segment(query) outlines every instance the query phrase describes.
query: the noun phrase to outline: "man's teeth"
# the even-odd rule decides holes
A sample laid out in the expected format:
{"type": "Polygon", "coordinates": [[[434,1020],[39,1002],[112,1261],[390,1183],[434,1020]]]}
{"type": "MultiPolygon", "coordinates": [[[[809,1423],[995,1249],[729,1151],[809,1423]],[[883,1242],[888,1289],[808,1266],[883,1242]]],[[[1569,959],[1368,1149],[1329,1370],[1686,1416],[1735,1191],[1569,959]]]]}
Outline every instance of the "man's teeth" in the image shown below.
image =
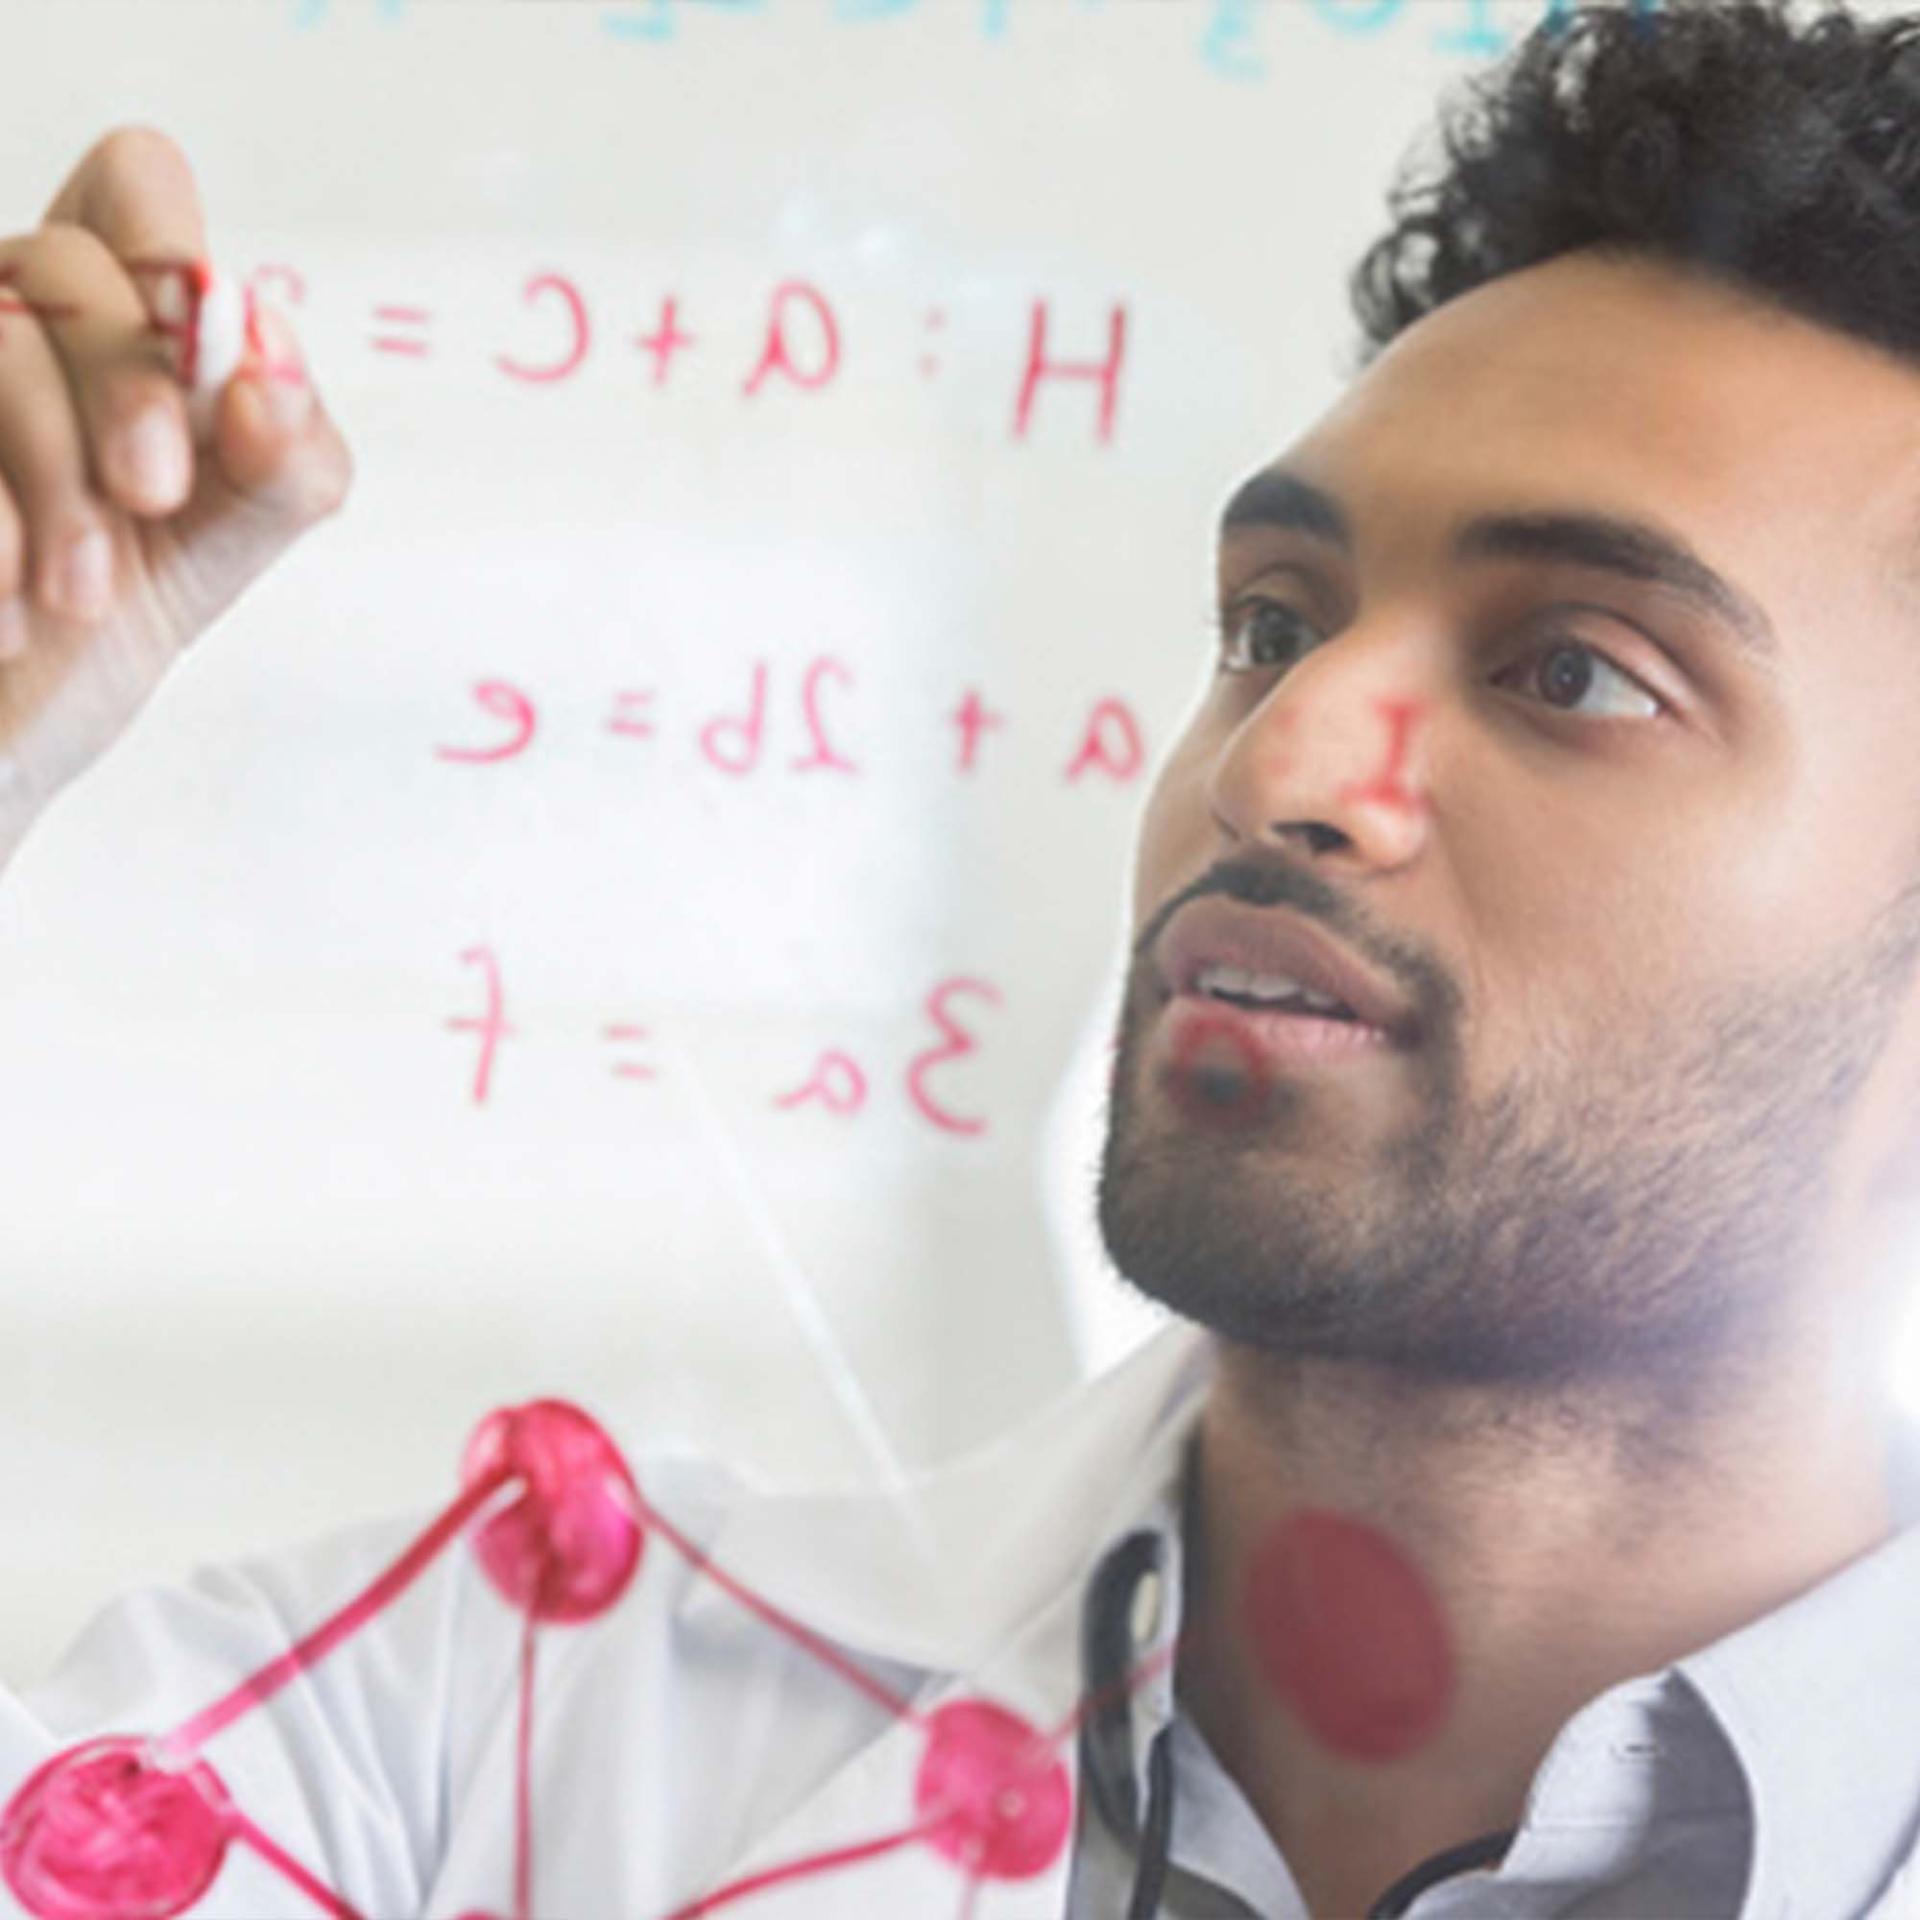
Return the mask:
{"type": "Polygon", "coordinates": [[[1232,966],[1210,965],[1201,970],[1194,982],[1196,990],[1203,993],[1282,1004],[1298,1004],[1309,1010],[1353,1019],[1351,1012],[1341,1001],[1308,989],[1288,976],[1262,973],[1252,974],[1232,966]]]}

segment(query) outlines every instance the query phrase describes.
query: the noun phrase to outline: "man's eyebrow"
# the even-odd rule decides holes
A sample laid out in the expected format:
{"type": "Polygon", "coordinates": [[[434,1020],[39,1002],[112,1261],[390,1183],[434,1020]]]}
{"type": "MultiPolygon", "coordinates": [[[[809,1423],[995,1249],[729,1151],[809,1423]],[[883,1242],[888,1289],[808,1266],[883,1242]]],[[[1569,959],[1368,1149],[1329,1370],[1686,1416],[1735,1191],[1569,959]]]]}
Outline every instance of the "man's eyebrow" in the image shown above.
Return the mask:
{"type": "Polygon", "coordinates": [[[1456,534],[1452,551],[1461,560],[1481,558],[1540,559],[1606,571],[1659,586],[1723,622],[1752,656],[1771,665],[1778,661],[1778,641],[1769,618],[1757,602],[1705,562],[1680,539],[1647,522],[1605,513],[1540,512],[1481,516],[1469,522],[1456,534]]]}
{"type": "MultiPolygon", "coordinates": [[[[1752,597],[1712,568],[1679,538],[1646,521],[1600,512],[1531,511],[1479,515],[1455,534],[1452,551],[1457,560],[1504,559],[1548,561],[1606,571],[1659,586],[1724,622],[1749,654],[1768,665],[1778,664],[1778,640],[1767,614],[1752,597]]],[[[1281,527],[1315,536],[1348,551],[1353,546],[1351,524],[1338,499],[1285,469],[1267,469],[1251,477],[1232,495],[1222,515],[1221,536],[1248,527],[1281,527]]]]}

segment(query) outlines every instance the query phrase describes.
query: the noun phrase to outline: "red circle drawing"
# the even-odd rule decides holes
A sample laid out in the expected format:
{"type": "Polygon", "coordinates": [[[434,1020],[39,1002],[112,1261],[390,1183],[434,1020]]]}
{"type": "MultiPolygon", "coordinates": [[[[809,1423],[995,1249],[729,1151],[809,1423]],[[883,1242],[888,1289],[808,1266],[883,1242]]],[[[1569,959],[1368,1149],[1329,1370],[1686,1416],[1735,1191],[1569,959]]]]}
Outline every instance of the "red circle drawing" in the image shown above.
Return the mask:
{"type": "Polygon", "coordinates": [[[1251,1126],[1265,1113],[1272,1076],[1270,1065],[1241,1021],[1226,1013],[1213,1013],[1198,1007],[1181,1007],[1178,1036],[1163,1075],[1163,1084],[1189,1120],[1208,1128],[1231,1129],[1251,1126]]]}
{"type": "Polygon", "coordinates": [[[175,1771],[154,1764],[142,1739],[120,1736],[93,1740],[54,1757],[29,1777],[0,1816],[0,1869],[14,1898],[39,1920],[166,1920],[190,1907],[210,1885],[221,1867],[231,1832],[227,1792],[215,1772],[201,1760],[175,1771]]]}
{"type": "Polygon", "coordinates": [[[1333,1511],[1301,1510],[1287,1517],[1256,1549],[1247,1568],[1243,1615],[1253,1657],[1261,1675],[1325,1745],[1346,1757],[1377,1762],[1399,1758],[1423,1745],[1439,1731],[1453,1694],[1453,1664],[1446,1621],[1423,1576],[1386,1533],[1333,1511]]]}
{"type": "Polygon", "coordinates": [[[938,1821],[929,1836],[932,1846],[978,1878],[1021,1879],[1041,1873],[1066,1845],[1071,1819],[1071,1788],[1067,1769],[1046,1738],[1010,1711],[984,1701],[955,1701],[935,1709],[927,1722],[928,1742],[915,1782],[915,1807],[920,1819],[938,1821]]]}
{"type": "Polygon", "coordinates": [[[615,1604],[639,1567],[643,1543],[637,1489],[623,1457],[606,1433],[586,1413],[562,1401],[544,1400],[491,1413],[473,1435],[462,1464],[462,1485],[470,1486],[505,1466],[523,1482],[521,1496],[478,1528],[472,1544],[485,1574],[509,1604],[543,1622],[575,1623],[591,1619],[615,1604]]]}

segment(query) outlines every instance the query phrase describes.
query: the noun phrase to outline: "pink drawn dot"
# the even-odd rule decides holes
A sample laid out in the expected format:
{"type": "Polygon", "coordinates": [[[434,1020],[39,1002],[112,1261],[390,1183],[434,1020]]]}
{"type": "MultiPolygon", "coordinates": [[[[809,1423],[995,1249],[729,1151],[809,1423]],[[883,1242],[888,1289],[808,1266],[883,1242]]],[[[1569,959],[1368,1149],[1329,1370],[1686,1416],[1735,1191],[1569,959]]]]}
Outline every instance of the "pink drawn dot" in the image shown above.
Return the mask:
{"type": "Polygon", "coordinates": [[[176,1772],[153,1764],[145,1740],[121,1736],[94,1740],[54,1757],[29,1777],[0,1816],[0,1869],[15,1900],[40,1920],[165,1920],[191,1906],[210,1885],[222,1865],[231,1830],[226,1789],[212,1769],[199,1760],[176,1772]]]}
{"type": "Polygon", "coordinates": [[[1066,1767],[1044,1737],[1013,1713],[985,1701],[957,1701],[936,1708],[928,1722],[928,1744],[915,1781],[915,1807],[920,1819],[939,1821],[928,1837],[937,1850],[978,1878],[1021,1879],[1042,1872],[1065,1847],[1071,1820],[1071,1789],[1066,1767]]]}
{"type": "Polygon", "coordinates": [[[1422,1575],[1391,1538],[1376,1528],[1331,1511],[1301,1510],[1287,1517],[1256,1549],[1249,1564],[1244,1592],[1246,1627],[1258,1672],[1325,1745],[1344,1756],[1369,1761],[1391,1761],[1423,1745],[1439,1731],[1452,1697],[1454,1678],[1449,1636],[1443,1615],[1422,1575]]]}
{"type": "Polygon", "coordinates": [[[468,1487],[505,1466],[524,1484],[520,1497],[477,1529],[473,1546],[484,1572],[509,1604],[544,1622],[578,1623],[595,1617],[616,1602],[638,1568],[643,1543],[638,1494],[631,1473],[614,1443],[588,1415],[565,1402],[546,1400],[491,1413],[474,1433],[462,1464],[462,1483],[468,1487]]]}
{"type": "Polygon", "coordinates": [[[1241,1023],[1228,1014],[1186,1009],[1163,1083],[1187,1117],[1202,1126],[1225,1129],[1249,1126],[1263,1114],[1271,1080],[1269,1064],[1241,1023]]]}

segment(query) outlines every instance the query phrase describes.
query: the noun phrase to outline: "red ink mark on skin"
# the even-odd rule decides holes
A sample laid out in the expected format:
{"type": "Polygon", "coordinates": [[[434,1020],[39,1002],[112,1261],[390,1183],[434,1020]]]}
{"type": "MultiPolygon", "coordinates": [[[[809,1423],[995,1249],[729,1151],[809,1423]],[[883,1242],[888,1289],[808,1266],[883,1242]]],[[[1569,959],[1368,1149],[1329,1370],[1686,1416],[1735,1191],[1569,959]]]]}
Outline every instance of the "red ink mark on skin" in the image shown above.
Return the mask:
{"type": "Polygon", "coordinates": [[[1262,1677],[1324,1745],[1343,1756],[1377,1763],[1404,1757],[1434,1738],[1445,1718],[1454,1689],[1453,1661],[1445,1619],[1424,1578],[1396,1543],[1381,1530],[1336,1513],[1306,1509],[1290,1515],[1257,1546],[1248,1566],[1243,1597],[1244,1622],[1255,1664],[1262,1677]]]}
{"type": "Polygon", "coordinates": [[[949,717],[960,732],[958,771],[968,775],[975,770],[980,736],[989,727],[998,727],[1004,723],[1004,715],[987,709],[976,689],[969,688],[960,704],[949,717]]]}
{"type": "Polygon", "coordinates": [[[754,397],[769,377],[776,372],[803,389],[817,389],[830,383],[838,369],[840,352],[838,328],[831,308],[820,293],[804,281],[783,282],[773,294],[766,342],[759,361],[742,388],[744,396],[754,397]],[[793,302],[803,303],[816,319],[821,337],[819,365],[809,370],[798,364],[789,350],[787,308],[793,302]]]}
{"type": "MultiPolygon", "coordinates": [[[[618,1077],[651,1079],[657,1077],[656,1070],[633,1062],[622,1061],[616,1063],[613,1072],[618,1077]]],[[[611,1039],[644,1039],[650,1030],[644,1027],[628,1025],[610,1025],[602,1029],[604,1036],[611,1039]]]]}
{"type": "Polygon", "coordinates": [[[88,1742],[50,1760],[29,1777],[0,1817],[0,1870],[13,1897],[38,1920],[162,1920],[191,1906],[214,1881],[233,1833],[230,1803],[222,1781],[204,1761],[177,1772],[160,1767],[141,1738],[111,1737],[88,1742]]]}
{"type": "Polygon", "coordinates": [[[753,694],[747,718],[722,715],[707,723],[700,733],[701,750],[711,764],[730,775],[745,776],[758,765],[764,729],[768,668],[764,661],[756,661],[753,670],[753,694]],[[734,739],[740,741],[740,749],[736,754],[726,751],[726,742],[734,739]]]}
{"type": "Polygon", "coordinates": [[[433,753],[440,759],[479,764],[505,761],[524,751],[534,737],[537,721],[534,704],[509,682],[489,680],[475,683],[472,690],[476,703],[494,715],[508,722],[512,732],[501,742],[493,746],[480,748],[436,746],[433,753]]]}
{"type": "Polygon", "coordinates": [[[478,1528],[473,1545],[482,1570],[507,1602],[541,1622],[576,1623],[596,1617],[616,1602],[638,1568],[643,1544],[638,1491],[622,1456],[604,1431],[583,1412],[563,1401],[546,1400],[494,1412],[477,1428],[462,1464],[462,1479],[469,1489],[494,1489],[510,1478],[522,1483],[521,1496],[478,1528]]]}
{"type": "Polygon", "coordinates": [[[784,1108],[796,1106],[810,1100],[818,1100],[832,1113],[857,1115],[866,1101],[868,1089],[866,1077],[856,1060],[843,1051],[831,1050],[820,1056],[809,1078],[803,1085],[787,1094],[775,1097],[771,1104],[784,1108]]]}
{"type": "Polygon", "coordinates": [[[495,366],[511,376],[531,383],[550,383],[566,379],[576,372],[587,356],[591,340],[591,331],[585,302],[576,287],[564,277],[552,272],[529,278],[523,289],[523,299],[529,303],[546,293],[557,295],[565,308],[572,335],[571,343],[558,360],[544,366],[525,364],[503,355],[495,357],[495,366]]]}
{"type": "MultiPolygon", "coordinates": [[[[373,310],[376,319],[384,324],[423,329],[432,320],[429,309],[400,305],[378,305],[373,310]]],[[[392,334],[376,334],[370,342],[376,351],[413,357],[425,357],[432,350],[425,340],[412,335],[392,334]]]]}
{"type": "Polygon", "coordinates": [[[1100,388],[1098,438],[1103,444],[1111,441],[1125,352],[1128,311],[1123,303],[1110,309],[1107,353],[1103,360],[1092,362],[1051,361],[1047,356],[1049,313],[1046,301],[1037,301],[1032,305],[1028,352],[1015,409],[1013,439],[1024,440],[1029,435],[1035,399],[1042,379],[1091,380],[1100,388]]]}
{"type": "Polygon", "coordinates": [[[957,993],[976,993],[999,1005],[1003,996],[987,981],[956,977],[935,985],[924,1006],[944,1037],[941,1043],[914,1056],[907,1074],[909,1097],[923,1116],[944,1131],[972,1136],[986,1131],[985,1119],[959,1117],[941,1105],[926,1086],[926,1076],[941,1063],[966,1057],[978,1049],[978,1041],[949,1016],[945,1003],[957,993]]]}
{"type": "Polygon", "coordinates": [[[636,336],[634,344],[653,358],[654,364],[651,384],[657,388],[665,384],[672,359],[678,352],[695,344],[695,337],[681,331],[678,323],[677,300],[669,295],[663,302],[659,324],[652,333],[636,336]]]}
{"type": "Polygon", "coordinates": [[[804,722],[815,746],[809,756],[795,759],[791,764],[793,771],[833,770],[856,775],[860,771],[855,764],[837,753],[827,738],[818,703],[818,684],[823,675],[832,673],[845,685],[852,686],[853,674],[845,664],[829,655],[814,661],[809,667],[803,684],[802,703],[804,722]]]}
{"type": "Polygon", "coordinates": [[[607,731],[631,737],[652,738],[656,730],[650,719],[643,719],[636,713],[630,713],[625,710],[631,703],[650,703],[653,697],[653,689],[620,691],[615,693],[616,713],[607,726],[607,731]]]}
{"type": "Polygon", "coordinates": [[[1080,779],[1089,769],[1096,769],[1123,783],[1136,778],[1145,766],[1145,749],[1139,725],[1125,702],[1115,698],[1103,698],[1091,710],[1081,745],[1063,776],[1070,782],[1080,779]],[[1110,728],[1120,735],[1116,746],[1108,741],[1107,734],[1110,728]]]}
{"type": "Polygon", "coordinates": [[[1271,1076],[1269,1064],[1243,1026],[1229,1015],[1198,1006],[1177,1011],[1182,1026],[1160,1084],[1187,1118],[1200,1126],[1224,1131],[1250,1127],[1266,1113],[1271,1076]]]}
{"type": "Polygon", "coordinates": [[[1067,1769],[1044,1736],[1009,1710],[984,1700],[952,1701],[934,1710],[927,1723],[928,1744],[914,1784],[915,1809],[921,1820],[933,1822],[928,1838],[936,1850],[981,1878],[1012,1880],[1030,1878],[1045,1870],[1065,1846],[1071,1823],[1072,1795],[1067,1769]]]}
{"type": "Polygon", "coordinates": [[[481,1017],[463,1016],[450,1017],[445,1023],[448,1029],[457,1032],[478,1032],[482,1038],[472,1093],[473,1104],[484,1104],[488,1098],[494,1062],[500,1038],[514,1034],[504,1015],[503,991],[497,961],[489,948],[480,946],[464,950],[460,957],[463,962],[477,962],[483,969],[486,992],[486,1011],[481,1017]]]}
{"type": "Polygon", "coordinates": [[[1342,802],[1372,801],[1416,816],[1423,811],[1425,802],[1401,783],[1409,742],[1421,711],[1418,701],[1382,700],[1375,703],[1388,728],[1388,747],[1384,765],[1369,781],[1344,790],[1339,797],[1342,802]]]}

